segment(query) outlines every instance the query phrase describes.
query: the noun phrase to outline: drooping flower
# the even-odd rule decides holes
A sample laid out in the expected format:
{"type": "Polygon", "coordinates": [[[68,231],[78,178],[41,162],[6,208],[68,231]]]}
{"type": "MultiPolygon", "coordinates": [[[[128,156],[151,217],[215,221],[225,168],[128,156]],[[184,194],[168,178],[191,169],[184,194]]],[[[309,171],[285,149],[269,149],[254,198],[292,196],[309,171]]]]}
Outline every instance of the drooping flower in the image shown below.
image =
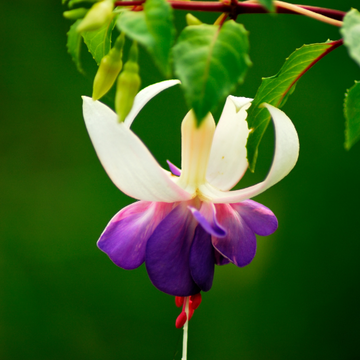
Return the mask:
{"type": "Polygon", "coordinates": [[[198,128],[192,110],[186,115],[181,125],[182,143],[181,171],[169,162],[171,173],[163,169],[141,141],[130,129],[131,124],[144,105],[153,97],[168,87],[178,84],[178,80],[169,80],[146,87],[136,96],[133,108],[123,123],[117,122],[117,115],[105,105],[84,96],[83,111],[86,125],[99,159],[111,179],[120,190],[131,197],[140,200],[124,208],[112,218],[98,241],[98,247],[107,254],[114,263],[123,269],[135,269],[145,262],[146,268],[151,281],[159,290],[172,295],[185,297],[209,290],[212,286],[215,264],[222,265],[230,263],[242,267],[252,262],[256,249],[256,234],[266,236],[275,232],[278,224],[275,215],[266,207],[250,199],[266,190],[287,175],[294,166],[298,158],[299,144],[297,133],[291,121],[281,110],[264,103],[273,120],[276,138],[274,156],[271,168],[265,180],[245,189],[230,191],[240,180],[248,167],[246,143],[249,132],[246,120],[247,111],[252,99],[229,96],[217,126],[209,113],[198,128]]]}

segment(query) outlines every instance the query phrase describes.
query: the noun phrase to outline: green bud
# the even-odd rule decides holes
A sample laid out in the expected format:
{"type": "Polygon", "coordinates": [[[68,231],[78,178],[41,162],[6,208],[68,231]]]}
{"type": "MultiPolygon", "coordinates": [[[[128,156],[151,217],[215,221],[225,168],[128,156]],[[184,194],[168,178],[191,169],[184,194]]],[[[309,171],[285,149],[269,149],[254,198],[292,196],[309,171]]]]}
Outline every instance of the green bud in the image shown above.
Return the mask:
{"type": "Polygon", "coordinates": [[[137,55],[138,51],[136,42],[134,42],[130,50],[129,59],[125,64],[123,72],[120,75],[117,81],[117,88],[115,100],[115,109],[118,115],[119,122],[123,122],[130,111],[133,105],[134,99],[140,88],[141,80],[139,74],[139,67],[137,63],[137,55]]]}
{"type": "Polygon", "coordinates": [[[63,14],[63,16],[67,19],[71,20],[75,20],[83,18],[87,14],[88,10],[89,9],[83,8],[72,9],[74,10],[65,11],[63,14]]]}
{"type": "Polygon", "coordinates": [[[189,13],[187,14],[186,15],[186,21],[188,26],[195,25],[200,25],[204,23],[202,22],[197,18],[193,15],[189,13]]]}
{"type": "MultiPolygon", "coordinates": [[[[83,3],[85,0],[69,0],[68,5],[69,8],[73,8],[75,6],[79,3],[83,3]]],[[[89,3],[94,3],[99,1],[97,0],[86,0],[86,2],[89,3]]]]}
{"type": "Polygon", "coordinates": [[[78,32],[88,31],[92,31],[96,30],[100,28],[110,21],[112,17],[112,11],[114,7],[112,0],[104,0],[94,4],[90,9],[85,17],[82,21],[77,28],[78,32]]]}
{"type": "Polygon", "coordinates": [[[104,96],[111,88],[115,82],[117,77],[121,70],[123,65],[122,58],[123,48],[125,40],[125,34],[120,34],[116,40],[114,46],[107,55],[103,57],[101,61],[97,72],[94,79],[93,88],[93,92],[92,96],[93,100],[97,100],[104,96]]]}

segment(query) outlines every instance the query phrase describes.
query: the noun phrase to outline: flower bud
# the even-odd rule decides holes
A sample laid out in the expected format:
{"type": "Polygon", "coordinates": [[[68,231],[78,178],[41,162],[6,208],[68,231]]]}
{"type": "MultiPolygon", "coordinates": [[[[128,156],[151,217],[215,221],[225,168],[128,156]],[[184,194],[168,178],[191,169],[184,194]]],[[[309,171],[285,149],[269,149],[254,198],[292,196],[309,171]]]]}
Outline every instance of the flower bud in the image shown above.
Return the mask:
{"type": "Polygon", "coordinates": [[[133,105],[134,99],[140,88],[141,80],[139,74],[139,67],[137,63],[137,55],[138,51],[136,42],[134,42],[131,47],[129,56],[129,60],[125,63],[123,72],[120,75],[117,81],[117,89],[115,99],[115,109],[118,115],[119,122],[123,122],[130,111],[133,105]]]}
{"type": "Polygon", "coordinates": [[[195,25],[200,25],[204,23],[202,22],[197,18],[193,15],[189,13],[187,14],[186,15],[186,21],[188,26],[195,25]]]}
{"type": "Polygon", "coordinates": [[[123,65],[122,58],[123,48],[125,40],[125,36],[122,32],[116,40],[114,47],[110,51],[107,55],[103,57],[101,61],[97,72],[94,79],[93,88],[93,92],[92,96],[93,100],[98,100],[108,92],[111,88],[115,82],[117,77],[121,70],[123,65]]]}
{"type": "Polygon", "coordinates": [[[108,22],[109,22],[112,16],[112,11],[114,7],[112,0],[104,0],[94,4],[90,9],[82,21],[77,28],[78,32],[88,31],[92,31],[96,30],[100,28],[108,22]]]}
{"type": "Polygon", "coordinates": [[[74,10],[65,11],[63,14],[63,16],[67,19],[71,20],[75,20],[83,18],[87,14],[88,10],[89,9],[83,8],[72,9],[74,10]]]}

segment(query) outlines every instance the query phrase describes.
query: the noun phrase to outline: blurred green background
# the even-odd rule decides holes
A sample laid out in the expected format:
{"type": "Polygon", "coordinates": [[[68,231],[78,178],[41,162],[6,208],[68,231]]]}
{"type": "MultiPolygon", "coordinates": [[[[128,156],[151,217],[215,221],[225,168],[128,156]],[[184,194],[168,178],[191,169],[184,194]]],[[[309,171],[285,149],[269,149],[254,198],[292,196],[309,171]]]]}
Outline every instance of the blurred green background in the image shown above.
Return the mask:
{"type": "MultiPolygon", "coordinates": [[[[98,161],[83,124],[80,95],[91,95],[91,77],[79,75],[66,51],[66,34],[70,23],[63,18],[60,1],[45,0],[2,2],[0,6],[1,51],[0,210],[0,360],[30,359],[43,360],[72,359],[100,360],[180,359],[182,331],[175,329],[174,322],[179,312],[173,298],[155,289],[148,279],[144,266],[134,271],[126,271],[116,267],[96,246],[96,240],[109,220],[119,209],[132,202],[112,184],[98,161]]],[[[360,76],[359,67],[349,59],[345,48],[341,47],[322,60],[303,77],[284,109],[295,124],[300,137],[301,149],[298,164],[288,177],[255,199],[272,209],[278,217],[280,227],[273,236],[258,239],[258,252],[252,264],[242,269],[233,266],[217,267],[213,289],[203,295],[203,302],[190,323],[189,359],[328,359],[359,359],[359,258],[360,143],[349,152],[344,150],[343,94],[360,76]]],[[[253,98],[262,76],[275,75],[289,54],[303,44],[339,39],[338,28],[298,16],[245,15],[238,18],[250,32],[252,66],[244,83],[235,94],[253,98]]],[[[180,122],[186,110],[181,92],[174,88],[163,93],[148,104],[132,128],[145,142],[163,166],[168,158],[180,166],[180,122]]],[[[269,129],[261,146],[257,172],[246,176],[240,185],[245,186],[261,180],[266,174],[271,161],[273,145],[272,129],[269,129]]],[[[143,51],[141,57],[143,86],[162,79],[143,51]]],[[[358,5],[354,0],[335,1],[309,0],[307,4],[347,10],[358,5]]],[[[196,13],[202,20],[213,21],[217,16],[196,13]]],[[[179,27],[184,23],[185,11],[176,14],[179,27]]]]}

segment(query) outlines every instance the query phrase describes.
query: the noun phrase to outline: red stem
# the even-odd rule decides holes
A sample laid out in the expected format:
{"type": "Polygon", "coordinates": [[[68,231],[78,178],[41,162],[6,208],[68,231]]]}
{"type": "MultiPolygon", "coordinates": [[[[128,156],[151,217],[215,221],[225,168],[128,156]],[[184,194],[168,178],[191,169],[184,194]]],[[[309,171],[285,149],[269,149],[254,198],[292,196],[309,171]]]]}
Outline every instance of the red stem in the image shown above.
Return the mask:
{"type": "MultiPolygon", "coordinates": [[[[174,9],[182,10],[195,11],[220,12],[231,13],[235,11],[236,14],[244,14],[267,13],[269,12],[260,4],[246,3],[239,3],[225,4],[221,2],[207,1],[191,1],[170,0],[168,1],[174,9]]],[[[342,11],[318,7],[303,5],[296,5],[303,8],[336,20],[342,20],[346,13],[342,11]]],[[[114,6],[131,6],[142,5],[146,0],[136,0],[134,1],[116,1],[114,6]]],[[[299,14],[291,10],[282,8],[281,6],[277,6],[276,11],[277,13],[290,14],[299,14]]]]}

